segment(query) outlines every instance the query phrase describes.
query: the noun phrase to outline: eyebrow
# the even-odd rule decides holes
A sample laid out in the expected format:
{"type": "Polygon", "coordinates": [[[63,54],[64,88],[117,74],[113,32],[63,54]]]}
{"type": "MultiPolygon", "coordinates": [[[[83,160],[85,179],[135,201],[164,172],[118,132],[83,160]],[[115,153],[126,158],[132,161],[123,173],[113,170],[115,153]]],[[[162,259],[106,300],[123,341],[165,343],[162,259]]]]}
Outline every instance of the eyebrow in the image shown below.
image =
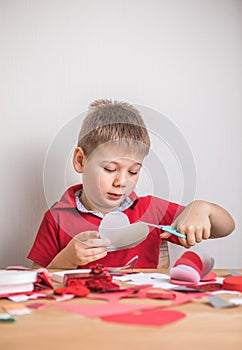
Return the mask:
{"type": "MultiPolygon", "coordinates": [[[[103,161],[99,164],[111,164],[109,163],[117,164],[117,166],[120,162],[109,160],[104,161],[106,160],[103,161]]],[[[143,164],[139,162],[136,162],[130,166],[136,165],[140,165],[142,167],[143,164]]]]}

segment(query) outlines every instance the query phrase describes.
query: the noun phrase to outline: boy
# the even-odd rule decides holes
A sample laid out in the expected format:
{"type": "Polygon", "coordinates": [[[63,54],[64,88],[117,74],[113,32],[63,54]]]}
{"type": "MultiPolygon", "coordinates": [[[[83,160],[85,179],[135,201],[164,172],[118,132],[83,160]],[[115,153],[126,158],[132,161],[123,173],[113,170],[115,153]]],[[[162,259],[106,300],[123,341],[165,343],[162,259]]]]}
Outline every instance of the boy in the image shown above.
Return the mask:
{"type": "Polygon", "coordinates": [[[82,185],[73,186],[66,191],[59,202],[47,211],[41,224],[33,246],[28,256],[34,262],[33,267],[44,266],[48,268],[66,268],[89,267],[97,262],[107,266],[121,266],[134,256],[139,256],[136,268],[156,268],[159,260],[160,245],[163,239],[183,246],[188,248],[204,239],[222,237],[231,233],[234,228],[234,221],[226,210],[217,205],[203,201],[194,201],[186,207],[152,196],[138,197],[134,191],[141,170],[144,157],[148,154],[150,146],[149,135],[141,115],[134,107],[126,103],[108,100],[101,100],[91,103],[89,112],[83,122],[79,137],[78,144],[74,152],[73,163],[75,170],[82,175],[82,185]],[[180,232],[186,234],[186,239],[173,236],[156,228],[152,228],[146,239],[135,247],[111,252],[107,252],[109,242],[99,237],[98,228],[104,215],[112,211],[123,211],[128,217],[131,224],[139,220],[155,224],[172,225],[178,228],[180,232]]]}

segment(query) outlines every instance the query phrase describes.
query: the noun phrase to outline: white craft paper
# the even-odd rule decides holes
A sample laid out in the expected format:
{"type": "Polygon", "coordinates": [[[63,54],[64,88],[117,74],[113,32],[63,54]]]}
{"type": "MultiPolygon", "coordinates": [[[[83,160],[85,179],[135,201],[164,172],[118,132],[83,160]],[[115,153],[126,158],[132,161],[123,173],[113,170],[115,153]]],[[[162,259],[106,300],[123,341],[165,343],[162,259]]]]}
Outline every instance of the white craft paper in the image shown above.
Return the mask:
{"type": "Polygon", "coordinates": [[[121,249],[125,249],[130,248],[137,245],[143,241],[147,236],[149,232],[149,227],[145,224],[140,222],[132,224],[130,224],[128,217],[124,213],[120,212],[111,212],[106,214],[101,223],[99,227],[99,231],[101,238],[108,239],[111,243],[110,247],[109,247],[108,251],[113,251],[121,249]]]}
{"type": "Polygon", "coordinates": [[[25,292],[32,291],[34,288],[34,282],[36,282],[37,278],[37,272],[35,271],[24,271],[4,270],[0,270],[0,294],[14,293],[21,292],[25,292]]]}
{"type": "MultiPolygon", "coordinates": [[[[193,289],[191,288],[170,283],[170,276],[165,274],[159,273],[145,273],[141,272],[139,273],[129,274],[121,276],[113,276],[113,280],[119,281],[126,282],[130,284],[141,285],[145,284],[147,285],[151,285],[155,288],[160,288],[170,290],[179,290],[188,291],[193,289]]],[[[213,283],[223,283],[223,278],[217,277],[214,282],[210,282],[213,283]]],[[[203,282],[198,284],[200,286],[207,283],[208,282],[203,282]]]]}

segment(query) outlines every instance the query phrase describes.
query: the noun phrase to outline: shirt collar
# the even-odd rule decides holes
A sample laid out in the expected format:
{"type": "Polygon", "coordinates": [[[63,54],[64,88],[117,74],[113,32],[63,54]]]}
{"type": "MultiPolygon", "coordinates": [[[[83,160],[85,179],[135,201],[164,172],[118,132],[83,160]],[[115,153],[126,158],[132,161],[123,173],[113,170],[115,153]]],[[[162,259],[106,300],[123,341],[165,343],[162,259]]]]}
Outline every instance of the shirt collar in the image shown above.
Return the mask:
{"type": "MultiPolygon", "coordinates": [[[[95,211],[88,210],[79,199],[82,192],[82,189],[79,189],[79,190],[75,192],[75,199],[77,208],[80,212],[93,214],[94,215],[100,218],[103,218],[104,216],[102,213],[95,211]]],[[[119,207],[113,210],[115,212],[122,212],[132,206],[134,202],[130,197],[126,197],[119,207]]]]}
{"type": "MultiPolygon", "coordinates": [[[[76,193],[80,190],[82,190],[82,184],[80,184],[72,186],[65,191],[61,198],[59,202],[55,203],[52,207],[53,208],[58,208],[62,209],[71,208],[75,208],[79,211],[78,206],[76,200],[76,193]]],[[[138,201],[139,197],[137,196],[135,192],[132,192],[122,203],[119,208],[116,209],[116,211],[123,211],[130,207],[135,206],[138,201]]],[[[86,208],[86,212],[88,212],[87,210],[86,208]]],[[[79,210],[83,212],[85,211],[79,210]]],[[[99,212],[99,216],[100,218],[100,214],[99,212]]]]}

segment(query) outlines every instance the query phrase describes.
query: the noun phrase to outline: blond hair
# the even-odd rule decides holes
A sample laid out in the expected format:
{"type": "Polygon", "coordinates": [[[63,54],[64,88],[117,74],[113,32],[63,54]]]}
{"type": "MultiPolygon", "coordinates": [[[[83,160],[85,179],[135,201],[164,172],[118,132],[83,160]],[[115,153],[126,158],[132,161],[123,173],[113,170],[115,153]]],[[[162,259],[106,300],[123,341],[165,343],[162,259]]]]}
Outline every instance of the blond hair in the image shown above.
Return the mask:
{"type": "Polygon", "coordinates": [[[90,104],[88,113],[82,124],[78,139],[78,147],[81,147],[86,155],[88,156],[98,147],[113,140],[116,143],[122,142],[122,145],[126,143],[127,149],[133,148],[145,155],[148,154],[150,146],[150,140],[147,128],[139,111],[131,105],[125,102],[108,100],[96,100],[90,104]]]}

